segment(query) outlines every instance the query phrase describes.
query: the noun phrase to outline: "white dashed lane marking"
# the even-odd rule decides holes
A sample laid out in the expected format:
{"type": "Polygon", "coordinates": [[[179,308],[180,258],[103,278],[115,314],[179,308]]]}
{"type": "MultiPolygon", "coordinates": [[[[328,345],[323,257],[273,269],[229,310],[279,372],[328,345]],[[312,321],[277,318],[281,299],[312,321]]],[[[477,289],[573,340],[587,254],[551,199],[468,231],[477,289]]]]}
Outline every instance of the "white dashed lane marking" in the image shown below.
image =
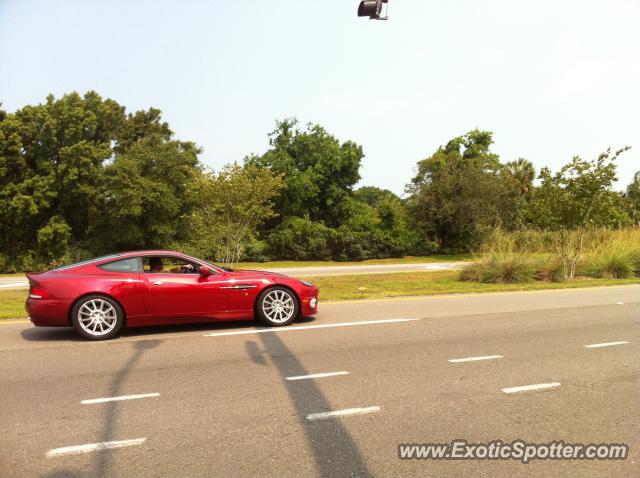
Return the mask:
{"type": "Polygon", "coordinates": [[[625,341],[618,341],[616,342],[601,343],[595,344],[586,345],[583,347],[588,348],[598,348],[614,346],[629,344],[631,342],[625,341]]]}
{"type": "Polygon", "coordinates": [[[448,360],[451,364],[452,363],[473,362],[478,361],[493,360],[503,358],[503,356],[499,355],[493,355],[491,356],[483,356],[471,357],[455,359],[450,359],[448,360]]]}
{"type": "Polygon", "coordinates": [[[345,375],[349,375],[349,372],[343,371],[333,372],[313,374],[309,375],[299,376],[286,377],[286,380],[293,381],[309,379],[323,378],[337,376],[345,375]]]}
{"type": "Polygon", "coordinates": [[[554,381],[553,383],[547,383],[527,385],[507,388],[503,388],[502,391],[507,394],[510,394],[523,392],[540,390],[553,388],[558,387],[562,384],[554,381]]]}
{"type": "Polygon", "coordinates": [[[157,397],[161,394],[157,393],[149,393],[147,394],[130,395],[122,396],[110,397],[93,399],[83,400],[81,403],[86,405],[91,404],[105,403],[108,402],[130,400],[146,398],[157,397]]]}
{"type": "Polygon", "coordinates": [[[114,441],[105,442],[88,444],[58,448],[50,450],[46,453],[48,458],[65,455],[82,454],[96,451],[140,445],[146,441],[146,437],[144,438],[140,438],[128,440],[114,441]]]}
{"type": "Polygon", "coordinates": [[[307,420],[312,421],[322,420],[327,419],[346,416],[353,415],[359,415],[379,412],[381,407],[375,406],[370,407],[362,408],[355,408],[332,411],[327,412],[315,413],[307,415],[307,420]]]}

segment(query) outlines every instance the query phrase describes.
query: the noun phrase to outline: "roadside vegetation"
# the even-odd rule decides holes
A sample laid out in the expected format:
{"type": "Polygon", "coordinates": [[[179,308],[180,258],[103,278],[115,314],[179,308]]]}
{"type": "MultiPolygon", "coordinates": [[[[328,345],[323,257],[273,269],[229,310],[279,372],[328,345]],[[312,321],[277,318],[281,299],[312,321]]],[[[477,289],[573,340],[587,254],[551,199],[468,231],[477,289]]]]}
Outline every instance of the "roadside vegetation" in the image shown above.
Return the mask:
{"type": "Polygon", "coordinates": [[[537,281],[548,281],[560,283],[577,279],[591,278],[606,279],[627,279],[640,278],[640,228],[619,230],[593,229],[586,231],[582,240],[583,244],[577,257],[572,277],[567,274],[569,270],[563,262],[562,250],[556,233],[545,231],[523,231],[512,233],[494,232],[484,247],[484,252],[476,255],[474,264],[464,269],[460,274],[460,280],[487,283],[523,283],[537,281]]]}
{"type": "Polygon", "coordinates": [[[640,225],[640,171],[625,191],[615,191],[616,161],[629,149],[607,150],[592,161],[575,157],[556,173],[544,167],[539,172],[524,158],[502,159],[492,151],[493,132],[477,129],[452,138],[417,162],[415,176],[408,179],[404,198],[373,185],[358,186],[365,150],[355,141],[338,139],[319,124],[300,125],[294,117],[277,121],[266,150],[211,171],[200,160],[201,149],[190,140],[177,138],[156,107],[128,113],[124,106],[93,91],[83,95],[74,92],[11,112],[0,111],[0,273],[40,270],[116,251],[159,248],[177,249],[233,268],[238,262],[267,265],[274,261],[351,262],[444,254],[489,253],[475,276],[472,269],[464,276],[466,280],[526,281],[557,277],[557,260],[561,266],[560,278],[626,276],[636,272],[637,254],[621,243],[600,253],[591,242],[594,235],[631,229],[640,225]],[[498,230],[515,238],[533,236],[526,249],[522,242],[516,250],[482,250],[498,230]],[[530,254],[549,254],[542,264],[530,254]],[[544,251],[538,250],[537,240],[545,242],[544,251]]]}
{"type": "Polygon", "coordinates": [[[367,275],[310,277],[306,278],[320,287],[320,295],[321,301],[350,300],[393,297],[495,292],[502,292],[528,290],[537,290],[619,285],[640,283],[640,278],[622,279],[605,279],[581,278],[565,283],[535,281],[523,283],[493,283],[465,282],[459,280],[459,272],[453,271],[439,271],[437,272],[421,272],[367,275]]]}
{"type": "Polygon", "coordinates": [[[476,256],[472,254],[436,254],[428,256],[408,256],[396,258],[376,259],[372,259],[360,261],[346,261],[342,262],[334,261],[280,261],[258,262],[240,262],[235,267],[239,269],[252,269],[256,268],[263,269],[292,268],[315,267],[350,266],[359,265],[373,265],[438,263],[449,262],[469,262],[475,260],[476,256]]]}

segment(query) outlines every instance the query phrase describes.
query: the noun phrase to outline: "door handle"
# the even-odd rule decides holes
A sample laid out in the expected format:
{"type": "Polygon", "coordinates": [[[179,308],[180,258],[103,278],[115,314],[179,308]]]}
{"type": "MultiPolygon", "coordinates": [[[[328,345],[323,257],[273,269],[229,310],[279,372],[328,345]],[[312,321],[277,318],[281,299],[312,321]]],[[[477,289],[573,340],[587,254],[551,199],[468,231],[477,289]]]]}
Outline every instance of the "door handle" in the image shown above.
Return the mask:
{"type": "Polygon", "coordinates": [[[152,284],[157,285],[161,285],[164,283],[161,281],[152,281],[152,284]]]}

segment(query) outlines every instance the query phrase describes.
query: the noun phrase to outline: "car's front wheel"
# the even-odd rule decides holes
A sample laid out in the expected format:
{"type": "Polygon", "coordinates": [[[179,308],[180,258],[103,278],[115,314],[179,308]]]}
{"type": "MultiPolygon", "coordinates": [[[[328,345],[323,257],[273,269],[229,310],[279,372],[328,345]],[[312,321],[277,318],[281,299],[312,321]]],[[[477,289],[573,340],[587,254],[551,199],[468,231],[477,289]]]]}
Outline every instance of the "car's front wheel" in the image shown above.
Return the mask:
{"type": "Polygon", "coordinates": [[[91,340],[107,340],[117,335],[120,331],[124,322],[124,315],[122,309],[118,303],[112,299],[101,295],[92,295],[83,298],[76,303],[72,310],[71,320],[73,325],[81,336],[91,340]]]}
{"type": "Polygon", "coordinates": [[[263,291],[259,297],[256,306],[257,317],[265,324],[271,326],[284,326],[294,321],[299,312],[299,305],[298,300],[294,293],[285,287],[276,286],[263,291]]]}

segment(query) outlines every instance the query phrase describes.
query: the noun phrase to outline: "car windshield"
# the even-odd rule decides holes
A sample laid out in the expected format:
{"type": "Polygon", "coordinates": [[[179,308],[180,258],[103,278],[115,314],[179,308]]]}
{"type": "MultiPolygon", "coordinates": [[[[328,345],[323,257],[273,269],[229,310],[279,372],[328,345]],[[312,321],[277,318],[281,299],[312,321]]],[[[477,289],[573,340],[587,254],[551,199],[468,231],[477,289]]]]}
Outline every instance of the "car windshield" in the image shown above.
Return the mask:
{"type": "Polygon", "coordinates": [[[200,259],[201,262],[206,265],[210,267],[220,269],[226,272],[233,272],[234,269],[211,263],[207,261],[200,259]]]}

